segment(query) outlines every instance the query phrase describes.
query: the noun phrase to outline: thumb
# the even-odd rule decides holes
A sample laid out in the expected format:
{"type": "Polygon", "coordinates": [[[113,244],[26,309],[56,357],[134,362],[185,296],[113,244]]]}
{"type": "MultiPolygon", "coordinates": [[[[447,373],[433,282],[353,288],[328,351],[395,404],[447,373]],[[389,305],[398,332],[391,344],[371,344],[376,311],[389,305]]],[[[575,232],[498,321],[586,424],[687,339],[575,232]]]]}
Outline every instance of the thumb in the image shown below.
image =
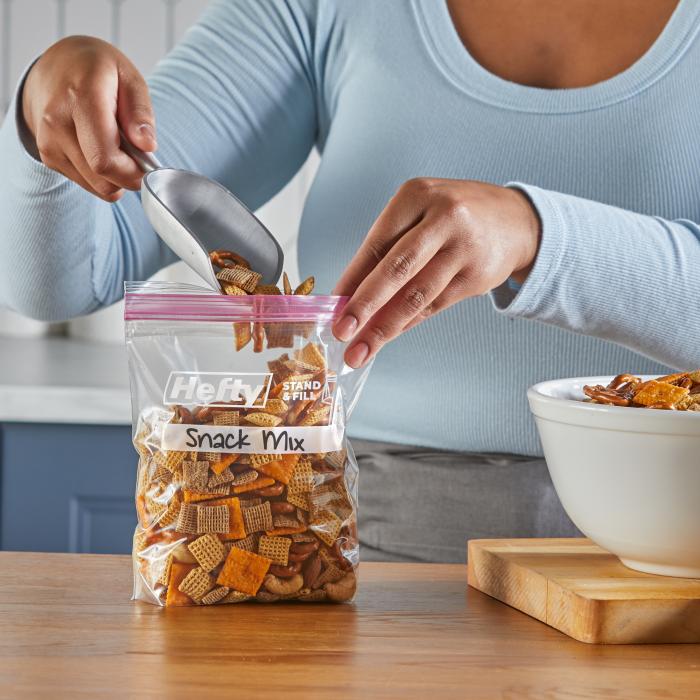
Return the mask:
{"type": "Polygon", "coordinates": [[[121,70],[120,74],[117,101],[117,118],[122,129],[131,143],[142,151],[151,152],[157,150],[157,143],[155,127],[155,118],[147,85],[144,79],[134,66],[129,66],[127,70],[121,70]]]}

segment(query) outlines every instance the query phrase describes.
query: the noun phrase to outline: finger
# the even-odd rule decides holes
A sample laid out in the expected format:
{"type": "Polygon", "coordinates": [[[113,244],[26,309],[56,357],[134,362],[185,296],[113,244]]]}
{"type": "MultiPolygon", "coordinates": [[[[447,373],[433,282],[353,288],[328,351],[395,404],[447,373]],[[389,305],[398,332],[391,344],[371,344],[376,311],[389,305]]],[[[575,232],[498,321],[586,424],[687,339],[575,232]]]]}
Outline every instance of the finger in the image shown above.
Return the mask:
{"type": "Polygon", "coordinates": [[[123,194],[122,190],[115,191],[111,194],[104,194],[95,190],[88,180],[87,181],[78,170],[65,155],[52,158],[49,167],[59,172],[69,179],[77,184],[91,194],[111,203],[117,201],[123,194]]]}
{"type": "Polygon", "coordinates": [[[370,229],[363,242],[336,285],[333,294],[351,296],[365,278],[385,256],[397,241],[420,221],[423,210],[424,196],[420,186],[413,184],[420,181],[409,181],[403,185],[389,202],[370,229]]]}
{"type": "Polygon", "coordinates": [[[458,268],[453,254],[445,248],[433,258],[430,263],[403,287],[369,320],[364,328],[359,332],[346,352],[346,363],[355,368],[358,358],[362,365],[375,354],[388,342],[402,333],[407,324],[438,298],[454,278],[458,268]],[[365,353],[363,357],[359,357],[361,353],[365,353]]]}
{"type": "Polygon", "coordinates": [[[157,150],[157,143],[155,125],[155,119],[148,87],[143,77],[133,65],[128,62],[120,66],[117,99],[117,118],[126,136],[132,144],[141,150],[151,152],[157,150]]]}
{"type": "Polygon", "coordinates": [[[409,330],[465,298],[463,282],[453,280],[437,298],[423,308],[404,328],[402,332],[405,332],[409,330]]]}
{"type": "Polygon", "coordinates": [[[109,180],[96,174],[88,163],[77,140],[77,135],[73,131],[73,139],[63,141],[63,149],[66,156],[72,167],[89,186],[89,190],[106,201],[111,202],[117,201],[123,194],[123,188],[109,180]]]}
{"type": "Polygon", "coordinates": [[[42,128],[37,135],[37,145],[42,162],[72,180],[91,193],[110,202],[116,201],[121,195],[117,196],[118,190],[113,184],[99,178],[86,165],[77,141],[73,123],[66,120],[62,123],[55,122],[51,128],[42,128]]]}
{"type": "Polygon", "coordinates": [[[396,242],[383,258],[365,278],[360,284],[344,308],[342,316],[332,329],[338,340],[345,341],[356,335],[375,313],[385,304],[435,256],[444,243],[444,236],[441,230],[428,220],[424,219],[396,242]]]}
{"type": "Polygon", "coordinates": [[[78,143],[89,168],[96,175],[120,187],[135,190],[139,188],[142,174],[135,162],[124,152],[120,149],[120,137],[115,112],[115,98],[117,90],[116,75],[102,73],[100,80],[93,83],[93,88],[85,91],[84,96],[73,105],[72,115],[78,143]]]}

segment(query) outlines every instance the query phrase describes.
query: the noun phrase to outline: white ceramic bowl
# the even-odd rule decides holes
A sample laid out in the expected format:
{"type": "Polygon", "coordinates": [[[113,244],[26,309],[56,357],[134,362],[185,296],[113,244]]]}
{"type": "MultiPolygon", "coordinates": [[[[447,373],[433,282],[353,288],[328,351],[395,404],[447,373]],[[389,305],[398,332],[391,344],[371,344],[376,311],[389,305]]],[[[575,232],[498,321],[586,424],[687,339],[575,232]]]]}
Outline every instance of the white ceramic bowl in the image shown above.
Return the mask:
{"type": "Polygon", "coordinates": [[[629,568],[649,573],[682,577],[700,578],[700,412],[679,412],[608,406],[582,402],[584,384],[608,384],[610,376],[556,380],[536,384],[528,390],[528,398],[539,432],[547,464],[556,490],[566,512],[579,529],[599,545],[618,556],[629,568]]]}

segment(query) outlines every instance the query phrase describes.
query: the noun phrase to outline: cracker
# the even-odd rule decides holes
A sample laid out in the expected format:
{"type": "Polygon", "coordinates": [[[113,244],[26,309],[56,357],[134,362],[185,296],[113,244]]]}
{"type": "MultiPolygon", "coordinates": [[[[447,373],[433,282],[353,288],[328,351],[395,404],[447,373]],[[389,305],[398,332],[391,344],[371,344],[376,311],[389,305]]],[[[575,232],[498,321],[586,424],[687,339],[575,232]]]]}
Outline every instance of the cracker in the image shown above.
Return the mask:
{"type": "Polygon", "coordinates": [[[309,496],[310,503],[312,511],[329,509],[333,505],[343,500],[342,496],[335,487],[328,484],[322,484],[314,489],[309,496]]]}
{"type": "Polygon", "coordinates": [[[271,486],[275,483],[274,479],[267,477],[259,478],[252,482],[246,484],[242,484],[233,488],[234,493],[239,494],[271,486]]]}
{"type": "Polygon", "coordinates": [[[213,506],[198,506],[197,519],[197,533],[227,533],[229,529],[229,508],[224,505],[217,505],[213,506]]]}
{"type": "Polygon", "coordinates": [[[313,535],[309,533],[299,533],[297,534],[292,534],[291,539],[296,543],[303,543],[314,542],[317,538],[313,535]]]}
{"type": "Polygon", "coordinates": [[[169,581],[171,568],[173,562],[173,558],[172,554],[168,554],[163,560],[156,562],[161,567],[161,572],[157,578],[157,582],[167,587],[169,581]]]}
{"type": "Polygon", "coordinates": [[[211,534],[206,534],[189,543],[188,548],[199,564],[205,571],[211,571],[222,561],[225,555],[225,547],[219,538],[211,534]]]}
{"type": "Polygon", "coordinates": [[[335,470],[341,470],[345,465],[347,457],[347,451],[344,449],[337,451],[329,452],[325,454],[324,461],[335,470]]]}
{"type": "Polygon", "coordinates": [[[233,487],[238,486],[246,484],[251,483],[257,480],[259,475],[254,469],[251,469],[236,475],[235,476],[233,482],[233,487]]]}
{"type": "Polygon", "coordinates": [[[267,342],[267,348],[290,348],[294,347],[294,334],[291,326],[287,323],[264,323],[267,342]]]}
{"type": "Polygon", "coordinates": [[[208,477],[209,465],[209,461],[184,461],[182,465],[183,467],[183,486],[190,490],[201,493],[206,491],[208,477]]]}
{"type": "Polygon", "coordinates": [[[302,349],[295,352],[295,358],[310,365],[314,366],[320,369],[325,369],[327,365],[325,357],[325,354],[316,343],[308,342],[302,349]]]}
{"type": "Polygon", "coordinates": [[[187,452],[173,451],[169,451],[165,452],[155,452],[154,459],[157,464],[161,465],[171,472],[176,472],[180,469],[182,462],[186,459],[188,454],[187,452]]]}
{"type": "Polygon", "coordinates": [[[229,593],[221,602],[226,604],[233,603],[238,603],[247,601],[252,599],[253,597],[247,594],[236,591],[230,591],[229,593]]]}
{"type": "Polygon", "coordinates": [[[228,511],[228,519],[227,528],[221,533],[223,539],[239,539],[245,537],[247,533],[244,525],[244,521],[239,498],[235,497],[232,497],[211,501],[209,505],[220,507],[226,507],[228,511]]]}
{"type": "Polygon", "coordinates": [[[225,469],[230,467],[234,462],[238,461],[240,455],[236,454],[225,454],[227,455],[222,455],[218,461],[211,464],[210,465],[211,470],[217,475],[222,473],[225,469]]]}
{"type": "Polygon", "coordinates": [[[303,426],[328,425],[330,414],[330,406],[324,406],[320,408],[308,410],[298,425],[303,426]]]}
{"type": "Polygon", "coordinates": [[[286,498],[287,502],[300,508],[307,511],[310,509],[308,494],[300,492],[288,490],[286,498]]]}
{"type": "Polygon", "coordinates": [[[250,454],[250,463],[253,468],[256,468],[263,464],[274,461],[279,459],[279,455],[267,454],[250,454]]]}
{"type": "Polygon", "coordinates": [[[152,483],[170,483],[173,477],[173,472],[169,471],[163,464],[156,464],[154,461],[152,473],[151,473],[149,478],[152,483]]]}
{"type": "Polygon", "coordinates": [[[221,287],[225,295],[236,296],[247,296],[247,292],[238,286],[229,282],[221,281],[221,287]]]}
{"type": "Polygon", "coordinates": [[[142,551],[148,546],[148,538],[145,532],[141,530],[137,529],[135,532],[133,539],[133,550],[136,554],[142,551]]]}
{"type": "Polygon", "coordinates": [[[177,521],[179,515],[181,502],[177,493],[175,493],[168,504],[167,508],[158,521],[159,527],[168,527],[177,521]]]}
{"type": "Polygon", "coordinates": [[[179,532],[186,534],[197,534],[198,512],[198,506],[188,503],[182,503],[180,509],[175,529],[179,532]]]}
{"type": "Polygon", "coordinates": [[[255,467],[259,472],[269,477],[286,485],[290,480],[293,472],[296,465],[292,459],[283,459],[289,455],[287,455],[279,456],[276,460],[261,464],[255,467]]]}
{"type": "Polygon", "coordinates": [[[260,537],[258,545],[258,554],[270,559],[273,563],[287,567],[289,551],[292,541],[286,537],[272,537],[264,535],[260,537]]]}
{"type": "Polygon", "coordinates": [[[319,367],[297,359],[285,362],[285,364],[290,370],[290,374],[316,374],[320,369],[319,367]]]}
{"type": "Polygon", "coordinates": [[[199,602],[206,593],[211,590],[214,584],[213,579],[202,567],[194,567],[181,582],[178,587],[179,591],[185,594],[195,602],[199,602]]]}
{"type": "Polygon", "coordinates": [[[187,489],[183,490],[183,499],[185,503],[195,503],[214,499],[223,496],[228,495],[229,491],[229,485],[223,485],[206,489],[206,493],[200,493],[188,490],[187,489]]]}
{"type": "Polygon", "coordinates": [[[240,505],[243,510],[247,508],[253,507],[261,504],[262,500],[261,498],[248,498],[246,499],[241,499],[240,505]]]}
{"type": "Polygon", "coordinates": [[[226,410],[224,411],[215,411],[213,414],[213,424],[223,426],[240,426],[240,411],[230,411],[226,410]]]}
{"type": "Polygon", "coordinates": [[[283,514],[277,514],[273,516],[273,526],[275,529],[282,528],[295,528],[299,527],[301,523],[296,519],[283,514]]]}
{"type": "Polygon", "coordinates": [[[258,548],[258,541],[259,537],[256,533],[252,533],[246,537],[242,539],[233,541],[226,544],[230,546],[228,550],[229,552],[231,547],[236,548],[243,549],[247,551],[256,552],[258,548]]]}
{"type": "Polygon", "coordinates": [[[252,413],[245,416],[245,421],[259,427],[276,427],[282,422],[282,418],[265,412],[255,412],[257,413],[252,413]]]}
{"type": "Polygon", "coordinates": [[[289,408],[286,402],[281,399],[277,398],[268,399],[268,400],[264,407],[266,412],[275,415],[282,415],[287,412],[289,408]]]}
{"type": "Polygon", "coordinates": [[[254,292],[261,279],[262,275],[251,270],[238,265],[232,265],[234,266],[223,268],[215,275],[219,281],[231,283],[251,294],[254,292]]]}
{"type": "Polygon", "coordinates": [[[253,293],[257,295],[281,295],[281,291],[276,285],[270,284],[258,284],[255,289],[253,293]]]}
{"type": "Polygon", "coordinates": [[[329,582],[333,583],[343,578],[347,572],[340,568],[333,562],[331,560],[321,574],[314,583],[314,586],[318,588],[324,584],[329,582]]]}
{"type": "Polygon", "coordinates": [[[307,458],[300,458],[296,464],[288,484],[288,492],[301,493],[307,493],[312,490],[314,483],[314,473],[311,461],[307,458]]]}
{"type": "Polygon", "coordinates": [[[251,533],[273,529],[273,520],[269,501],[265,501],[259,505],[249,508],[243,511],[243,515],[246,532],[251,533]]]}
{"type": "Polygon", "coordinates": [[[309,527],[315,534],[329,546],[333,546],[340,532],[343,521],[332,511],[325,510],[316,512],[309,527]]]}
{"type": "Polygon", "coordinates": [[[176,606],[182,606],[191,604],[190,598],[179,590],[179,586],[186,577],[197,566],[194,564],[174,562],[171,564],[165,604],[167,607],[176,606]]]}
{"type": "Polygon", "coordinates": [[[252,339],[252,335],[251,324],[247,322],[235,322],[233,325],[235,344],[236,351],[239,351],[245,347],[252,339]]]}
{"type": "Polygon", "coordinates": [[[201,598],[201,604],[208,605],[215,604],[222,601],[229,594],[230,590],[229,588],[224,586],[219,587],[215,588],[201,598]]]}
{"type": "Polygon", "coordinates": [[[230,467],[226,467],[220,474],[215,474],[210,477],[208,483],[207,490],[216,487],[233,482],[235,483],[235,479],[236,477],[231,470],[230,467]]]}
{"type": "Polygon", "coordinates": [[[634,395],[633,400],[633,404],[644,406],[651,406],[660,403],[674,405],[680,401],[689,394],[690,390],[654,380],[650,380],[641,384],[634,395]]]}
{"type": "Polygon", "coordinates": [[[217,578],[217,584],[251,595],[256,595],[272,562],[268,559],[252,552],[236,548],[232,548],[217,578]]]}

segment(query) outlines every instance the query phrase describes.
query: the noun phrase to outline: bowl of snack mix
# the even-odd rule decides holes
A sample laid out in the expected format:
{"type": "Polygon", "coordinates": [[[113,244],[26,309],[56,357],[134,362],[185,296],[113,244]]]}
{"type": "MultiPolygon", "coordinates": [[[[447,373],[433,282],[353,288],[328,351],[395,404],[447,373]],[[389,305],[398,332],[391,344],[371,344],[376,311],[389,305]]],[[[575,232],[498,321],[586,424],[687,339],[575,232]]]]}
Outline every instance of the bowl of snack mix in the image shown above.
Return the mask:
{"type": "Polygon", "coordinates": [[[700,579],[700,374],[699,370],[652,378],[627,374],[610,377],[571,378],[538,383],[528,390],[528,399],[536,422],[550,474],[563,507],[579,529],[597,544],[618,556],[626,567],[647,573],[700,579]]]}

